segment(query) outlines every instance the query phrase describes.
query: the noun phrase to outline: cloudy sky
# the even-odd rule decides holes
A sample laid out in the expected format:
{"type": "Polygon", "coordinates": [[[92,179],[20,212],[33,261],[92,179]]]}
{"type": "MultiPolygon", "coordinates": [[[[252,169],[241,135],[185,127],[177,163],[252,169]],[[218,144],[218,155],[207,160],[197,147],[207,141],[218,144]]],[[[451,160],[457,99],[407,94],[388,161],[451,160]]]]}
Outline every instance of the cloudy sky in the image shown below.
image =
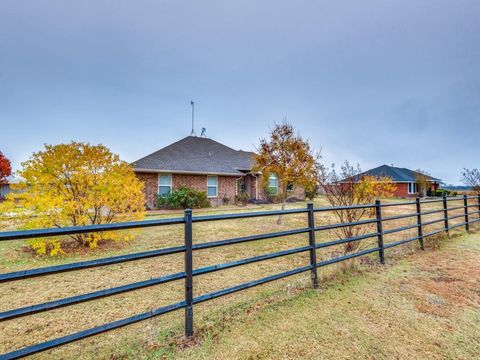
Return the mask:
{"type": "Polygon", "coordinates": [[[190,133],[190,99],[196,102],[196,132],[206,127],[208,136],[237,149],[252,150],[273,123],[285,117],[323,154],[324,162],[357,161],[364,170],[383,164],[423,169],[449,183],[458,183],[462,167],[480,167],[480,1],[451,0],[273,1],[195,1],[175,0],[129,1],[1,0],[0,5],[0,150],[12,159],[15,168],[46,143],[53,144],[73,140],[105,144],[127,161],[133,161],[190,133]]]}

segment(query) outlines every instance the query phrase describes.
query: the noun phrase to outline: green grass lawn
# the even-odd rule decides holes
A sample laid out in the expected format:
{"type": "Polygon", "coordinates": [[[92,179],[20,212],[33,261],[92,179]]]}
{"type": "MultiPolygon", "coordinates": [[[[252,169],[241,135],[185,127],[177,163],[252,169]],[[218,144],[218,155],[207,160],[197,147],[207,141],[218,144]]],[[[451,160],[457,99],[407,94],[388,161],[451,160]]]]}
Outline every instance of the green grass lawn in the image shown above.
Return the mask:
{"type": "MultiPolygon", "coordinates": [[[[269,304],[290,307],[289,301],[307,302],[316,292],[309,291],[309,274],[303,274],[195,306],[195,327],[199,333],[195,339],[202,344],[191,348],[180,339],[183,332],[183,315],[180,311],[75,343],[41,354],[37,358],[133,358],[173,356],[210,356],[220,358],[215,352],[222,335],[232,332],[246,321],[242,317],[249,313],[253,322],[258,309],[269,309],[269,304]]],[[[183,299],[183,281],[170,283],[0,323],[0,353],[69,334],[154,309],[183,299]]],[[[0,311],[3,311],[144,280],[184,270],[183,253],[103,267],[53,275],[0,284],[0,311]]],[[[0,273],[156,249],[183,244],[183,226],[141,228],[132,242],[113,244],[90,252],[80,251],[56,258],[34,256],[26,250],[23,241],[0,242],[0,273]]],[[[194,290],[196,296],[308,264],[308,253],[303,253],[195,277],[194,290]]],[[[306,226],[306,214],[285,215],[283,225],[276,225],[276,217],[256,218],[194,224],[194,243],[204,242],[302,227],[306,226]]],[[[227,262],[309,244],[307,234],[271,239],[194,252],[194,268],[227,262]]],[[[357,270],[352,281],[365,273],[380,271],[376,253],[357,261],[357,270]]],[[[278,209],[279,205],[251,206],[245,208],[225,207],[194,211],[199,214],[269,210],[278,209]]],[[[322,284],[339,281],[349,284],[350,276],[338,277],[343,267],[335,265],[322,270],[322,284]]],[[[388,250],[387,259],[391,261],[417,250],[418,244],[412,243],[388,250]]],[[[318,250],[317,259],[323,260],[342,254],[341,246],[318,250]]],[[[385,207],[384,216],[415,211],[413,206],[385,207]]],[[[317,225],[328,224],[337,220],[329,213],[317,213],[315,219],[317,225]]],[[[416,229],[387,236],[384,241],[388,242],[416,235],[416,229]]],[[[317,232],[317,242],[328,241],[339,237],[334,231],[317,232]]],[[[150,212],[148,219],[181,216],[182,212],[150,212]]],[[[415,218],[385,223],[385,229],[414,223],[415,218]]],[[[326,206],[325,198],[317,198],[314,206],[326,206]]],[[[305,207],[306,203],[287,204],[289,208],[305,207]]],[[[364,242],[363,247],[375,246],[376,239],[364,242]]],[[[375,232],[375,224],[365,225],[367,231],[375,232]]],[[[432,214],[423,220],[438,218],[441,214],[432,214]]],[[[424,207],[430,210],[441,205],[433,204],[424,207]]],[[[423,230],[428,231],[443,224],[437,224],[423,230]]]]}

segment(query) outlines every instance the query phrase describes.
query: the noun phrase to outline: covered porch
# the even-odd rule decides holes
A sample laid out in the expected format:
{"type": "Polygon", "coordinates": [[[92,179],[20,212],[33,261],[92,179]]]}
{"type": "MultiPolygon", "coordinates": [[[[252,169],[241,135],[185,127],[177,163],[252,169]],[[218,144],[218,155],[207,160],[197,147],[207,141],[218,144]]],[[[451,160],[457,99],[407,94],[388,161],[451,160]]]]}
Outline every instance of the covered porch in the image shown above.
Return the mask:
{"type": "Polygon", "coordinates": [[[254,199],[258,200],[260,196],[259,191],[260,175],[255,175],[251,173],[246,173],[245,175],[237,179],[237,195],[240,195],[246,193],[250,199],[254,199]]]}

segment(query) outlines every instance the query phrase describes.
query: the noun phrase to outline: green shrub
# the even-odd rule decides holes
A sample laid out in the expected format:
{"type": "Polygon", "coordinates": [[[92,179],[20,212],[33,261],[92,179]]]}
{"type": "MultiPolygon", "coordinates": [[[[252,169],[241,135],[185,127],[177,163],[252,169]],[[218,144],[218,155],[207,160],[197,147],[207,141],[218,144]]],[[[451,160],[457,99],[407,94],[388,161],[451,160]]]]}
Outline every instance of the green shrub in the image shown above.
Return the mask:
{"type": "Polygon", "coordinates": [[[172,209],[203,208],[210,207],[210,203],[207,197],[207,193],[189,188],[181,187],[183,188],[176,189],[172,191],[168,194],[163,196],[158,196],[157,203],[157,207],[162,208],[172,209]]]}
{"type": "Polygon", "coordinates": [[[427,191],[427,196],[436,196],[440,197],[447,196],[456,196],[456,193],[445,189],[438,189],[435,191],[430,191],[432,190],[427,191]]]}

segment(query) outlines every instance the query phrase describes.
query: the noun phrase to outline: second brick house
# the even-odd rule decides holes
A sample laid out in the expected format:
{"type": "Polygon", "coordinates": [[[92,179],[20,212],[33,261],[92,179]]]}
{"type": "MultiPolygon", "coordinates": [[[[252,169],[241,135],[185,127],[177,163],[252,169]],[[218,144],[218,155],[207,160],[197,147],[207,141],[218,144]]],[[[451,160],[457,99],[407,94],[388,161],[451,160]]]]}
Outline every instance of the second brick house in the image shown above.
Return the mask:
{"type": "MultiPolygon", "coordinates": [[[[157,196],[166,194],[175,189],[186,187],[206,192],[211,204],[215,206],[220,205],[228,201],[233,201],[236,195],[244,192],[248,194],[251,199],[264,200],[267,196],[267,191],[263,190],[261,175],[251,172],[254,162],[254,153],[233,149],[209,138],[192,136],[188,136],[134,162],[133,166],[137,177],[144,182],[145,197],[148,208],[155,208],[157,196]]],[[[271,174],[268,181],[270,194],[278,194],[279,188],[278,180],[275,175],[271,174]]],[[[305,196],[302,188],[296,187],[291,189],[291,195],[301,199],[305,196]]]]}
{"type": "MultiPolygon", "coordinates": [[[[415,197],[419,195],[419,191],[417,182],[418,172],[410,169],[384,165],[366,171],[358,175],[358,179],[367,175],[375,177],[390,177],[397,187],[393,195],[394,197],[415,197]]],[[[426,175],[430,186],[427,190],[434,191],[438,190],[441,180],[432,176],[426,175]]]]}

